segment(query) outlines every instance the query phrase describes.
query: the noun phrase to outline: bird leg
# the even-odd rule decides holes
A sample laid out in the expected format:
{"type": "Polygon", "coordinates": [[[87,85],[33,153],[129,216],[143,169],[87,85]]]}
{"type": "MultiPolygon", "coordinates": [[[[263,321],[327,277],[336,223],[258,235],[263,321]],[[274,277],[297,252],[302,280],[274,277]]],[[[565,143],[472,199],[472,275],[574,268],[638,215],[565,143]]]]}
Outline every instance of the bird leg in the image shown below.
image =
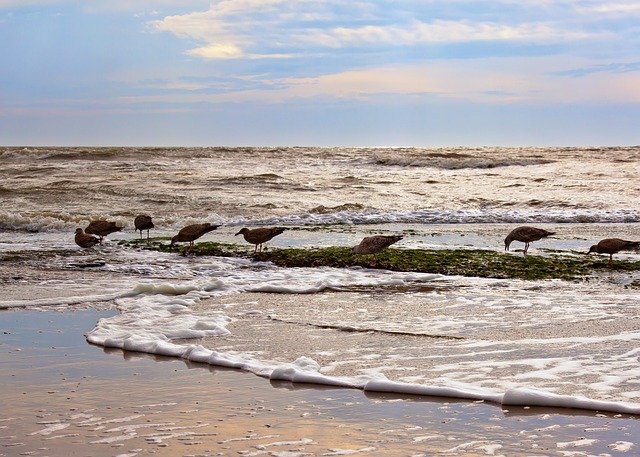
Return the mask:
{"type": "Polygon", "coordinates": [[[529,246],[529,244],[527,241],[525,244],[524,252],[524,256],[526,256],[529,246]]]}
{"type": "Polygon", "coordinates": [[[192,250],[194,246],[194,242],[192,242],[194,241],[190,242],[190,246],[187,251],[186,251],[184,255],[186,256],[189,255],[192,250]]]}
{"type": "Polygon", "coordinates": [[[612,255],[614,254],[610,254],[609,264],[608,262],[609,269],[610,268],[612,268],[612,255]]]}

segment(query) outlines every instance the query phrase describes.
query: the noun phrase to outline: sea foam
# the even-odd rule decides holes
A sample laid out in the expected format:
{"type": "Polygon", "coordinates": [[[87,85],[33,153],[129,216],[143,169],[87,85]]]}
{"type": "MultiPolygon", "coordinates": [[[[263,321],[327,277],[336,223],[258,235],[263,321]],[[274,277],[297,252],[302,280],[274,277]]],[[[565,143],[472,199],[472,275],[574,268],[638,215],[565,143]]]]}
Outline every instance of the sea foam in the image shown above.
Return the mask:
{"type": "MultiPolygon", "coordinates": [[[[250,272],[246,275],[235,273],[227,278],[218,278],[218,287],[206,286],[199,280],[184,284],[146,284],[135,287],[133,292],[116,300],[121,314],[100,320],[95,328],[87,334],[87,341],[103,346],[179,358],[190,361],[243,370],[271,380],[361,389],[370,392],[382,392],[412,395],[445,397],[483,401],[504,406],[537,406],[584,409],[633,414],[640,414],[640,403],[594,399],[578,395],[564,395],[528,386],[526,377],[522,378],[521,385],[501,390],[476,384],[472,379],[477,373],[472,365],[468,365],[469,379],[449,380],[445,377],[439,378],[441,385],[428,381],[406,382],[388,379],[381,371],[373,370],[369,373],[352,376],[332,375],[311,354],[299,357],[289,362],[264,358],[248,352],[214,350],[202,344],[176,343],[176,340],[214,338],[207,344],[214,344],[217,337],[229,335],[228,324],[239,321],[240,314],[233,318],[234,308],[204,307],[200,304],[202,299],[221,293],[257,291],[265,290],[289,294],[316,293],[329,287],[347,287],[352,284],[393,285],[408,281],[438,282],[443,278],[435,275],[404,274],[369,270],[349,270],[273,269],[267,268],[250,272]],[[300,281],[306,274],[317,281],[300,281]],[[262,282],[274,283],[266,289],[262,282]],[[303,282],[307,283],[306,289],[300,286],[303,282]]],[[[540,359],[531,359],[532,368],[539,370],[541,375],[534,375],[533,380],[541,381],[543,372],[561,369],[557,373],[587,369],[578,365],[572,368],[571,360],[540,359]]],[[[491,354],[498,355],[501,351],[494,350],[469,356],[477,359],[478,367],[499,367],[495,362],[483,362],[482,358],[491,354]]],[[[438,344],[473,348],[473,341],[444,340],[438,344]]],[[[456,362],[455,358],[450,360],[451,372],[464,370],[465,364],[456,362]]],[[[518,359],[504,359],[504,368],[523,362],[518,359]]],[[[539,343],[522,340],[517,346],[534,347],[539,343]]],[[[250,315],[263,320],[262,314],[254,310],[250,315]]],[[[582,344],[587,338],[576,338],[573,343],[582,344]]],[[[603,339],[617,340],[626,336],[612,336],[603,339]]],[[[500,347],[505,345],[499,341],[488,344],[500,347]]],[[[564,344],[568,341],[557,341],[552,344],[564,344]]],[[[242,318],[248,318],[247,313],[241,313],[242,318]]]]}
{"type": "MultiPolygon", "coordinates": [[[[196,219],[175,214],[168,214],[156,219],[157,226],[156,234],[165,235],[176,232],[186,225],[206,220],[232,227],[253,226],[290,226],[294,227],[387,224],[422,224],[426,225],[439,224],[535,224],[636,223],[640,223],[640,211],[633,209],[588,210],[584,209],[551,209],[535,210],[529,209],[507,210],[485,209],[428,209],[405,211],[385,211],[373,209],[355,210],[339,210],[320,213],[313,211],[286,215],[252,218],[220,215],[215,213],[196,219]]],[[[0,211],[0,230],[30,232],[28,233],[51,232],[63,232],[72,233],[78,227],[84,228],[93,217],[84,214],[52,213],[21,213],[0,211]]],[[[111,220],[125,228],[125,232],[133,231],[133,218],[106,214],[99,217],[111,220]]],[[[124,233],[120,233],[115,236],[122,237],[124,233]]]]}

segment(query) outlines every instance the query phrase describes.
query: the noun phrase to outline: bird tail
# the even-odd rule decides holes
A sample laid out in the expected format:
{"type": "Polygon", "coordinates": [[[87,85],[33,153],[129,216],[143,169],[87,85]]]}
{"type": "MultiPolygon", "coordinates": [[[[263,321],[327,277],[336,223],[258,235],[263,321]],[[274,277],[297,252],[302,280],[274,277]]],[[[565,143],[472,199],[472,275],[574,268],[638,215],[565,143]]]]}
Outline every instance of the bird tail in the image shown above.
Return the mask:
{"type": "Polygon", "coordinates": [[[219,224],[217,225],[210,225],[209,228],[208,226],[204,232],[205,233],[207,233],[216,229],[222,225],[219,224]]]}

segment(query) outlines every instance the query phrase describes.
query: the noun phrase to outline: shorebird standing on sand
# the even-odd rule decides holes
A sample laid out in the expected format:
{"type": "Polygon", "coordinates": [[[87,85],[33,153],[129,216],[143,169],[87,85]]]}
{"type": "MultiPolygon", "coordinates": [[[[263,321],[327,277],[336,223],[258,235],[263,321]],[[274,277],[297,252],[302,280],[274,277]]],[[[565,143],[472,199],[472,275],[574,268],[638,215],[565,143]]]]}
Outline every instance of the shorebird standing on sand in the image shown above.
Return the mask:
{"type": "Polygon", "coordinates": [[[512,241],[519,241],[525,243],[524,252],[524,256],[526,256],[530,243],[555,234],[555,232],[551,232],[543,229],[526,226],[521,226],[511,231],[505,239],[504,244],[507,252],[512,241]]]}
{"type": "Polygon", "coordinates": [[[265,228],[258,228],[254,229],[242,228],[235,236],[242,234],[245,240],[250,243],[255,245],[254,253],[258,252],[258,246],[261,253],[263,247],[262,245],[276,236],[284,232],[287,228],[277,227],[269,228],[263,227],[265,228]]]}
{"type": "Polygon", "coordinates": [[[610,254],[608,265],[610,269],[612,266],[612,256],[620,251],[625,250],[640,249],[640,241],[629,241],[616,238],[610,239],[603,239],[595,245],[591,246],[587,254],[594,252],[599,253],[610,254]]]}
{"type": "Polygon", "coordinates": [[[373,254],[373,260],[370,266],[375,266],[377,260],[376,255],[379,252],[402,239],[403,235],[376,235],[374,236],[366,237],[361,241],[359,245],[352,247],[352,254],[373,254]]]}
{"type": "Polygon", "coordinates": [[[85,233],[99,236],[99,242],[101,246],[102,244],[103,238],[110,234],[114,232],[121,231],[123,227],[118,227],[115,222],[112,222],[104,220],[97,220],[90,223],[85,230],[85,233]]]}
{"type": "Polygon", "coordinates": [[[75,243],[79,246],[83,248],[90,248],[94,246],[100,242],[100,240],[92,235],[84,233],[83,228],[77,228],[75,234],[75,243]]]}
{"type": "Polygon", "coordinates": [[[140,231],[140,237],[142,240],[142,234],[143,230],[147,230],[147,238],[149,241],[149,230],[154,227],[151,216],[145,215],[138,215],[134,220],[134,224],[136,231],[140,231]]]}
{"type": "Polygon", "coordinates": [[[194,241],[199,238],[205,234],[218,228],[221,225],[214,225],[210,223],[202,223],[198,224],[194,224],[186,226],[179,231],[178,234],[173,237],[170,244],[170,250],[173,246],[175,242],[189,242],[190,246],[184,255],[188,255],[194,247],[194,241]]]}

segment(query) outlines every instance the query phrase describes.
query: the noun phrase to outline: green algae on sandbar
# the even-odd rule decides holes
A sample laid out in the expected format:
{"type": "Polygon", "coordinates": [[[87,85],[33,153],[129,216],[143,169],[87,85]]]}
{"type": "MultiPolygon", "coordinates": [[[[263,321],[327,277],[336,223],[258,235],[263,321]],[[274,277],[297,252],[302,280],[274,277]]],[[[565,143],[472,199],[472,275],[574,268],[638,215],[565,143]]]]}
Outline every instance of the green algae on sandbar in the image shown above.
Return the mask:
{"type": "MultiPolygon", "coordinates": [[[[546,279],[575,279],[589,275],[590,271],[585,263],[572,258],[542,257],[522,257],[485,250],[450,249],[444,250],[399,249],[390,248],[378,254],[376,267],[396,271],[410,271],[428,273],[493,278],[546,279]]],[[[353,266],[370,267],[370,256],[353,255],[350,248],[326,248],[309,250],[291,249],[281,249],[255,256],[257,260],[268,260],[279,266],[318,266],[349,267],[353,266]]]]}
{"type": "MultiPolygon", "coordinates": [[[[555,253],[548,256],[522,256],[481,249],[445,249],[437,250],[389,248],[378,254],[377,268],[398,271],[410,271],[439,274],[505,279],[510,278],[530,280],[552,279],[573,280],[584,278],[595,272],[608,270],[606,261],[596,257],[578,257],[566,254],[555,253]]],[[[208,255],[228,257],[247,257],[260,261],[268,261],[283,267],[326,267],[345,268],[357,266],[369,268],[371,260],[370,256],[351,254],[351,247],[307,248],[271,248],[254,254],[252,250],[243,245],[229,244],[213,242],[196,243],[192,255],[208,255]]],[[[120,243],[128,246],[167,252],[182,252],[183,249],[171,251],[165,240],[157,238],[149,241],[132,240],[120,243]]],[[[613,271],[628,272],[640,271],[640,262],[621,261],[614,261],[613,271]]]]}

